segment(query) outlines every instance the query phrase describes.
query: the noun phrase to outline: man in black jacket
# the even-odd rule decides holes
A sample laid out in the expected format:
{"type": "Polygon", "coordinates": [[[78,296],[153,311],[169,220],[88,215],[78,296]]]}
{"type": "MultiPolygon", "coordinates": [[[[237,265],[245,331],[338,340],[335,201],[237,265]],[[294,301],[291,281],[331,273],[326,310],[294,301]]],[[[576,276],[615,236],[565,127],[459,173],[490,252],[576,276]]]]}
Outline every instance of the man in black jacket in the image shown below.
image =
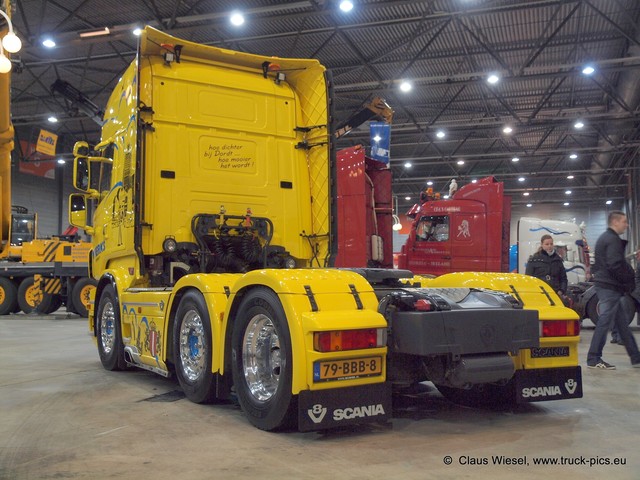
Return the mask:
{"type": "Polygon", "coordinates": [[[593,335],[587,358],[587,364],[588,368],[612,370],[616,367],[602,360],[602,352],[606,341],[607,333],[614,324],[617,328],[620,340],[624,345],[630,357],[632,366],[640,368],[640,353],[635,339],[628,325],[628,319],[622,303],[625,293],[633,292],[635,285],[635,273],[631,265],[626,262],[624,252],[627,242],[619,237],[629,227],[626,215],[620,211],[612,211],[608,217],[608,229],[598,238],[595,248],[594,282],[597,295],[599,300],[600,316],[593,335]]]}

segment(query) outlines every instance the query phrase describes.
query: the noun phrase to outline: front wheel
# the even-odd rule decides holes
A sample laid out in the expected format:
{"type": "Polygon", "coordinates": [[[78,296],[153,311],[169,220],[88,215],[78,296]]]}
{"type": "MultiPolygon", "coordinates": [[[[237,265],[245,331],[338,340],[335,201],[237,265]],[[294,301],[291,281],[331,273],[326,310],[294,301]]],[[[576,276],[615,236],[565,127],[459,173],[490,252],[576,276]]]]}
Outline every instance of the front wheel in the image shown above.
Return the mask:
{"type": "Polygon", "coordinates": [[[101,295],[95,319],[98,348],[100,358],[104,368],[111,371],[126,369],[126,364],[124,356],[124,348],[121,330],[119,306],[117,302],[115,290],[112,285],[107,285],[101,295]]]}
{"type": "Polygon", "coordinates": [[[176,312],[176,317],[174,325],[173,340],[174,361],[177,378],[187,398],[195,403],[211,403],[215,398],[216,384],[215,377],[212,371],[212,338],[210,318],[204,299],[200,293],[191,290],[183,296],[176,312]]]}
{"type": "Polygon", "coordinates": [[[292,357],[291,340],[285,314],[277,295],[270,290],[263,288],[256,288],[243,299],[233,328],[232,339],[232,365],[233,379],[240,405],[252,424],[263,430],[272,430],[293,427],[297,420],[296,412],[297,398],[292,393],[292,357]]]}

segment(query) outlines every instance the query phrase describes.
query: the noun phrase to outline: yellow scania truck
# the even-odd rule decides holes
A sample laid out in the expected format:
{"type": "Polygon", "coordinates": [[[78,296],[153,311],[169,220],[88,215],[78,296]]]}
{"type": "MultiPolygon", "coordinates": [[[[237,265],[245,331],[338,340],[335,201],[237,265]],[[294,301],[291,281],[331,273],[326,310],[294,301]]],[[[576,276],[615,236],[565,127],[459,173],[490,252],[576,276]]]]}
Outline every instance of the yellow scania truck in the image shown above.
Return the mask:
{"type": "MultiPolygon", "coordinates": [[[[338,269],[333,267],[341,228],[337,220],[337,168],[334,154],[330,75],[317,60],[260,56],[192,43],[147,27],[141,35],[137,56],[117,84],[106,107],[101,143],[91,147],[82,141],[75,145],[74,184],[81,193],[70,196],[70,222],[91,234],[90,273],[98,282],[88,320],[103,366],[110,371],[138,367],[166,376],[175,375],[188,399],[202,404],[235,397],[251,424],[266,431],[296,426],[300,431],[320,430],[349,424],[387,421],[392,414],[391,389],[429,380],[448,394],[489,391],[493,397],[525,401],[582,396],[577,358],[577,318],[557,303],[554,322],[564,328],[562,364],[542,342],[538,310],[525,308],[517,296],[520,276],[508,281],[509,293],[462,285],[425,288],[406,285],[411,272],[373,268],[338,269]],[[529,375],[530,349],[542,349],[533,367],[555,376],[529,375]],[[522,393],[533,388],[535,396],[522,393]]],[[[363,174],[363,165],[354,166],[352,176],[363,174]]]]}

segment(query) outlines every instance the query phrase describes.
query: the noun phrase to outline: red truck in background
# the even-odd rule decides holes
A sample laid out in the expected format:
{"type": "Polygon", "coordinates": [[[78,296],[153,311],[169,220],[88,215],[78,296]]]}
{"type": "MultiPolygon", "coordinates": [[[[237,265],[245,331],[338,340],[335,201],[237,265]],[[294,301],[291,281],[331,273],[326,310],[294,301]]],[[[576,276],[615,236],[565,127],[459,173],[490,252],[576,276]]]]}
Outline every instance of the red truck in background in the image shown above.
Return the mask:
{"type": "Polygon", "coordinates": [[[409,237],[398,256],[398,268],[408,269],[418,274],[428,274],[439,275],[452,272],[474,271],[483,272],[509,272],[509,257],[511,202],[510,196],[504,196],[504,183],[496,181],[493,177],[487,177],[476,182],[464,185],[448,200],[437,200],[424,193],[421,197],[421,202],[410,209],[407,216],[414,219],[409,237]]]}

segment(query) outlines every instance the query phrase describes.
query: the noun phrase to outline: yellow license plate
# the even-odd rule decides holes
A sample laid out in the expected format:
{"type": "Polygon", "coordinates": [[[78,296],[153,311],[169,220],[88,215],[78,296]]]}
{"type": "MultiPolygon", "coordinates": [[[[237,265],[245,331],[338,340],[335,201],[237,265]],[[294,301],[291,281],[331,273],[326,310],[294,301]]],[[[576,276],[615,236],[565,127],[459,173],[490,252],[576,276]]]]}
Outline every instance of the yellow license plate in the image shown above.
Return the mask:
{"type": "Polygon", "coordinates": [[[353,379],[372,376],[377,376],[382,374],[382,356],[370,357],[314,362],[314,382],[321,382],[325,381],[353,379]]]}

